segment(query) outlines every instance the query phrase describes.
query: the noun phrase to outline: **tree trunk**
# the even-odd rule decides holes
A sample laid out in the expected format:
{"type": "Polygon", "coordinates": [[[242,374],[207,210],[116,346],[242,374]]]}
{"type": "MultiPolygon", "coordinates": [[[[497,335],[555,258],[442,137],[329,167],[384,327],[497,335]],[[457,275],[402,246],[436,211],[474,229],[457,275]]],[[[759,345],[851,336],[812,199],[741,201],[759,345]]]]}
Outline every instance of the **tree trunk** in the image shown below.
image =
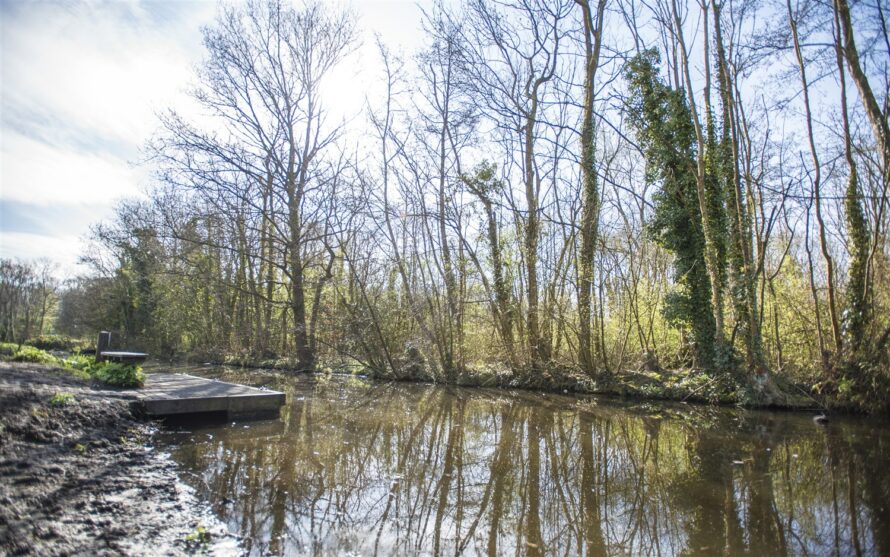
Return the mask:
{"type": "Polygon", "coordinates": [[[829,314],[832,330],[835,349],[837,353],[841,353],[843,340],[841,334],[836,301],[834,270],[834,263],[829,251],[821,205],[821,167],[816,148],[812,122],[811,106],[809,98],[809,87],[806,75],[805,63],[801,51],[797,29],[797,24],[793,16],[790,0],[786,0],[795,53],[798,64],[802,87],[805,110],[808,139],[814,167],[813,190],[817,222],[819,229],[820,248],[826,264],[829,314]]]}
{"type": "Polygon", "coordinates": [[[596,364],[591,344],[596,334],[591,325],[596,323],[591,314],[591,300],[594,275],[595,245],[597,241],[599,218],[599,195],[596,171],[594,106],[595,82],[599,61],[605,0],[599,0],[595,17],[587,0],[575,0],[582,10],[584,24],[585,58],[584,102],[582,119],[581,146],[582,215],[580,236],[581,242],[578,266],[579,363],[583,371],[591,375],[596,374],[596,364]]]}
{"type": "Polygon", "coordinates": [[[756,296],[755,266],[751,242],[751,228],[749,218],[747,214],[738,162],[740,157],[738,129],[733,91],[733,82],[726,56],[723,40],[720,2],[714,2],[714,14],[715,41],[717,50],[718,78],[721,100],[723,107],[723,136],[721,173],[726,185],[726,211],[729,218],[730,248],[732,270],[731,277],[733,284],[732,291],[735,303],[736,320],[742,327],[747,371],[754,376],[761,376],[768,371],[763,356],[761,331],[756,296]]]}

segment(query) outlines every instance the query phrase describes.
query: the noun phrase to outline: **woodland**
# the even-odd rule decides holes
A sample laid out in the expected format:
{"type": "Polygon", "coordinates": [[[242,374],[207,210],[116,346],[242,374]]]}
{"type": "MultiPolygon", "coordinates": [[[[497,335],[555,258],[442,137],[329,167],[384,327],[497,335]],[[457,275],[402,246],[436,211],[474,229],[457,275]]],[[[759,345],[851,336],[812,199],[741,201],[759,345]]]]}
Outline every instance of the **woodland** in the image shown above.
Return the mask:
{"type": "Polygon", "coordinates": [[[153,171],[144,198],[121,201],[114,219],[96,224],[82,259],[91,271],[60,283],[41,263],[4,260],[0,266],[0,341],[19,342],[51,333],[91,339],[101,328],[116,331],[122,342],[161,357],[310,371],[345,371],[389,379],[613,392],[783,406],[792,394],[835,406],[875,412],[890,411],[890,35],[886,0],[466,0],[422,5],[423,47],[406,53],[364,33],[361,20],[347,8],[321,3],[252,0],[219,6],[216,22],[203,29],[204,55],[188,91],[196,111],[173,106],[159,113],[157,133],[145,140],[143,163],[153,171]],[[344,116],[329,82],[358,58],[374,61],[363,108],[344,116]]]}

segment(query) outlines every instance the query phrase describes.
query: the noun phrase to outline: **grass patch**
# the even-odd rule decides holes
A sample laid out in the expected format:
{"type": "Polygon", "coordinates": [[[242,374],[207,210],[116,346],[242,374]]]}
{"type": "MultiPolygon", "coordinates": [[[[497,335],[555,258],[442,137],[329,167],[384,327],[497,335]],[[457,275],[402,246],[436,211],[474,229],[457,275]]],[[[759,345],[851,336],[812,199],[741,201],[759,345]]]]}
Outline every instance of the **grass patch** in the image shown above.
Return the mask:
{"type": "Polygon", "coordinates": [[[65,358],[59,358],[43,350],[31,346],[23,345],[16,350],[8,359],[17,362],[26,362],[53,365],[61,367],[74,376],[84,380],[92,378],[113,386],[127,388],[138,388],[144,386],[145,376],[141,366],[112,362],[98,362],[92,357],[78,354],[65,358]]]}
{"type": "Polygon", "coordinates": [[[49,405],[55,407],[61,407],[68,406],[75,403],[76,399],[73,394],[69,393],[56,393],[48,402],[49,405]]]}

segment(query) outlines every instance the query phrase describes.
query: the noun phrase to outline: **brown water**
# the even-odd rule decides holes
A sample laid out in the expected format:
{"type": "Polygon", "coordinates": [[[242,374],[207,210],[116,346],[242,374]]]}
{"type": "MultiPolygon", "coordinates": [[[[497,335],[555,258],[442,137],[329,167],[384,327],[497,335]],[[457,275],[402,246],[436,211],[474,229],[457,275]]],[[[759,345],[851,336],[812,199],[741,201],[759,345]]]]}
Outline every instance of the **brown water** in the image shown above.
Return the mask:
{"type": "Polygon", "coordinates": [[[211,501],[217,513],[253,555],[478,555],[890,555],[890,436],[886,423],[857,418],[834,418],[826,428],[814,423],[809,414],[765,412],[677,404],[623,403],[604,399],[408,384],[385,384],[335,376],[286,379],[205,368],[205,374],[282,389],[289,395],[280,420],[167,430],[158,441],[186,471],[190,482],[211,501]]]}

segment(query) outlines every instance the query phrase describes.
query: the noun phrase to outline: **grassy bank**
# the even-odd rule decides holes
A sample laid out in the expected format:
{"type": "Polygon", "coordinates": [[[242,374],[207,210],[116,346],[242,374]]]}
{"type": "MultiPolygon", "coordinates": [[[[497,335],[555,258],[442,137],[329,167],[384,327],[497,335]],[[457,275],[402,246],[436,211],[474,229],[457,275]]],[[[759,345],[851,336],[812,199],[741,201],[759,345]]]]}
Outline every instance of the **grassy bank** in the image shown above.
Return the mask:
{"type": "MultiPolygon", "coordinates": [[[[492,366],[469,369],[449,379],[430,373],[421,366],[412,371],[398,374],[341,362],[318,366],[317,372],[355,374],[383,381],[403,381],[458,385],[468,387],[502,388],[564,393],[592,394],[639,400],[663,400],[711,404],[784,409],[829,409],[848,412],[863,412],[868,409],[813,393],[804,386],[777,379],[772,386],[771,398],[767,401],[758,386],[726,374],[713,374],[698,370],[625,371],[594,379],[573,369],[555,366],[543,372],[515,373],[506,368],[492,366]]],[[[241,356],[211,357],[204,355],[191,355],[178,360],[190,363],[205,363],[250,369],[259,369],[290,373],[304,372],[293,359],[258,359],[241,356]]]]}
{"type": "Polygon", "coordinates": [[[110,386],[125,388],[139,388],[143,386],[145,381],[145,375],[141,366],[112,362],[97,362],[95,357],[78,353],[62,355],[58,355],[36,347],[25,344],[0,343],[0,359],[5,361],[43,364],[56,366],[76,377],[82,379],[94,379],[110,386]]]}
{"type": "MultiPolygon", "coordinates": [[[[713,404],[794,409],[822,408],[850,412],[866,412],[872,408],[838,396],[839,388],[829,389],[822,393],[777,377],[767,393],[756,384],[735,376],[690,369],[647,371],[628,370],[593,378],[570,368],[554,366],[542,372],[515,373],[506,368],[493,366],[471,368],[448,379],[429,372],[425,366],[405,366],[409,371],[394,373],[341,362],[319,366],[318,372],[360,374],[379,380],[428,382],[473,387],[487,387],[602,395],[643,400],[665,400],[713,404]]],[[[59,355],[32,346],[1,343],[0,357],[13,361],[23,361],[56,365],[81,378],[91,378],[113,386],[138,387],[145,381],[142,367],[105,362],[96,364],[94,357],[79,354],[59,355]]],[[[263,359],[242,356],[213,356],[192,354],[184,356],[183,361],[280,371],[290,373],[305,371],[298,368],[296,360],[287,358],[263,359]]]]}

